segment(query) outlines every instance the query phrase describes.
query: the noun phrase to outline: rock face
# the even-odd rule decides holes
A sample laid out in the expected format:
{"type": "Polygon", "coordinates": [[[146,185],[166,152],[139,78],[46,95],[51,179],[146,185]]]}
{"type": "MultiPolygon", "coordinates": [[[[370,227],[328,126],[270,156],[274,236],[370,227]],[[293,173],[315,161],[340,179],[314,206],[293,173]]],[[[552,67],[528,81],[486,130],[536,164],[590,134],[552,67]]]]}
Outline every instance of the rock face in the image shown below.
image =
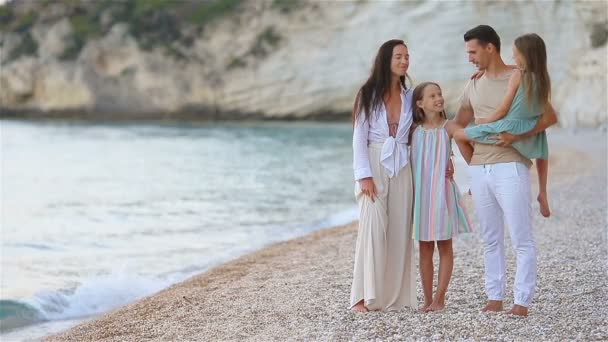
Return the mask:
{"type": "MultiPolygon", "coordinates": [[[[0,102],[5,112],[45,115],[70,112],[88,116],[137,118],[142,117],[172,117],[236,119],[252,117],[269,118],[347,118],[354,95],[367,76],[377,48],[387,39],[400,38],[407,42],[411,56],[410,74],[415,83],[432,80],[442,84],[452,110],[466,80],[475,69],[467,62],[462,35],[466,30],[483,22],[492,25],[501,36],[503,58],[512,63],[510,44],[518,35],[529,32],[539,33],[547,43],[553,90],[552,102],[559,113],[561,126],[601,126],[607,123],[607,74],[608,4],[602,1],[576,2],[408,2],[371,1],[302,3],[287,12],[270,2],[244,1],[235,12],[209,24],[186,45],[167,41],[169,49],[143,49],[142,41],[130,34],[126,24],[112,19],[112,11],[101,12],[101,22],[109,27],[102,35],[88,38],[74,59],[61,58],[70,47],[68,42],[73,29],[72,13],[59,5],[37,20],[28,32],[1,32],[2,47],[0,77],[0,102]],[[28,33],[39,48],[34,55],[10,58],[28,33]]],[[[181,31],[191,30],[185,25],[181,31]]]]}

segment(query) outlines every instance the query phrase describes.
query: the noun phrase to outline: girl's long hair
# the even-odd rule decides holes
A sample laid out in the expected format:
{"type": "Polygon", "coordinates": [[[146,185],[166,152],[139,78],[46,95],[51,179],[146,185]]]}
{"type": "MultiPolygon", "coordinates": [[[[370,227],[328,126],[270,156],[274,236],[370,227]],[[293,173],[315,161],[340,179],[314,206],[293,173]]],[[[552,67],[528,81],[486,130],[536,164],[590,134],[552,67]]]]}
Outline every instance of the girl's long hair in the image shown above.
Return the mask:
{"type": "MultiPolygon", "coordinates": [[[[425,121],[426,117],[423,109],[417,106],[417,101],[423,100],[424,92],[425,88],[430,85],[436,85],[441,91],[441,87],[437,83],[431,82],[425,82],[420,84],[414,89],[412,97],[412,105],[413,123],[416,125],[421,125],[425,121]]],[[[444,109],[440,114],[443,119],[447,119],[447,115],[444,109]]]]}
{"type": "MultiPolygon", "coordinates": [[[[390,83],[392,74],[391,69],[391,63],[394,46],[401,45],[407,47],[403,40],[394,39],[386,42],[379,48],[369,78],[358,91],[355,101],[352,116],[353,125],[362,111],[365,113],[365,120],[369,120],[371,113],[380,106],[383,100],[383,96],[390,88],[390,83]]],[[[406,72],[406,75],[400,77],[400,83],[405,89],[405,78],[410,79],[406,72]]]]}
{"type": "Polygon", "coordinates": [[[547,68],[547,56],[545,43],[541,37],[534,33],[529,33],[516,38],[514,42],[515,46],[523,56],[525,60],[525,69],[523,75],[523,82],[526,93],[526,102],[529,107],[536,93],[542,110],[549,101],[551,92],[551,83],[547,68]],[[534,82],[535,80],[536,86],[534,87],[534,82]]]}

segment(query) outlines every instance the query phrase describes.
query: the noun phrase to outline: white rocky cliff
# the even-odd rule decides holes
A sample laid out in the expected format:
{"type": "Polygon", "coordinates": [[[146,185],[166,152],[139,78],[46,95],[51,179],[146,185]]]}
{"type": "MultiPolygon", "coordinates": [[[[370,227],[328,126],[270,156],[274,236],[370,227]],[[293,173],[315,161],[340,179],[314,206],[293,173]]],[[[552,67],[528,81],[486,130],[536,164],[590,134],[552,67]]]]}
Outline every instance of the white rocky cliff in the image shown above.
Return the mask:
{"type": "MultiPolygon", "coordinates": [[[[88,39],[75,57],[69,61],[61,57],[70,48],[66,41],[73,29],[73,20],[58,8],[38,19],[29,33],[38,48],[35,54],[13,58],[15,49],[23,45],[23,32],[1,32],[0,98],[2,111],[17,115],[58,115],[62,113],[103,118],[171,117],[235,119],[244,118],[345,118],[350,110],[355,92],[367,76],[375,52],[383,41],[393,38],[403,38],[409,46],[411,57],[410,73],[415,83],[432,79],[442,85],[452,107],[466,80],[475,69],[467,62],[462,35],[467,29],[482,23],[493,25],[502,38],[504,60],[512,62],[510,44],[516,36],[529,32],[539,33],[546,41],[553,87],[552,101],[559,113],[561,126],[601,126],[607,123],[607,73],[608,5],[606,1],[478,2],[400,2],[378,1],[336,2],[327,1],[304,3],[289,11],[276,10],[269,2],[246,1],[239,4],[237,12],[209,24],[186,45],[170,44],[171,49],[142,49],[142,42],[131,35],[124,22],[110,23],[104,34],[88,39]]],[[[112,13],[100,13],[101,23],[108,18],[112,13]]]]}

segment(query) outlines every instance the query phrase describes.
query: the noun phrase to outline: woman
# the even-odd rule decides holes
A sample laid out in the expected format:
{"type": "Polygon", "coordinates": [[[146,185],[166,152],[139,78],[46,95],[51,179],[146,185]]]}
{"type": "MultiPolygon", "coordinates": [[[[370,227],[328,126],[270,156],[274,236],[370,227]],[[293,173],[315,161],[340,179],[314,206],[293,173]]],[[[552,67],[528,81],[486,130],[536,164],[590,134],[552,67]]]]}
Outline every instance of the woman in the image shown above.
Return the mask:
{"type": "Polygon", "coordinates": [[[414,269],[411,221],[413,193],[412,188],[412,177],[407,145],[410,128],[412,123],[411,92],[405,85],[409,61],[408,48],[402,40],[390,40],[383,44],[378,51],[370,77],[360,89],[356,97],[353,115],[354,133],[353,137],[355,186],[355,193],[360,211],[359,229],[357,238],[354,271],[350,304],[353,311],[364,312],[370,310],[399,310],[406,306],[417,307],[414,269]]]}

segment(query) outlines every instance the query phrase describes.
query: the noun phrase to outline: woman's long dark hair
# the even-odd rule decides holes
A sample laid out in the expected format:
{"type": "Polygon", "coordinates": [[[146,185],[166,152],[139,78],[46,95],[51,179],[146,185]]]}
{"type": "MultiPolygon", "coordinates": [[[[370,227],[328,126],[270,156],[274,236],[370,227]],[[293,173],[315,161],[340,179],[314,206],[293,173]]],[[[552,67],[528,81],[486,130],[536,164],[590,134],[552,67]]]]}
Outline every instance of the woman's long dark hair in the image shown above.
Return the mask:
{"type": "MultiPolygon", "coordinates": [[[[407,47],[403,40],[392,39],[386,42],[380,47],[376,56],[369,78],[359,90],[356,97],[353,110],[352,119],[354,124],[361,112],[365,112],[365,120],[369,120],[372,112],[379,107],[383,100],[383,96],[390,88],[390,83],[392,74],[391,69],[391,63],[394,46],[401,45],[407,47]]],[[[405,87],[405,79],[410,77],[407,74],[400,77],[401,86],[405,87]]]]}

